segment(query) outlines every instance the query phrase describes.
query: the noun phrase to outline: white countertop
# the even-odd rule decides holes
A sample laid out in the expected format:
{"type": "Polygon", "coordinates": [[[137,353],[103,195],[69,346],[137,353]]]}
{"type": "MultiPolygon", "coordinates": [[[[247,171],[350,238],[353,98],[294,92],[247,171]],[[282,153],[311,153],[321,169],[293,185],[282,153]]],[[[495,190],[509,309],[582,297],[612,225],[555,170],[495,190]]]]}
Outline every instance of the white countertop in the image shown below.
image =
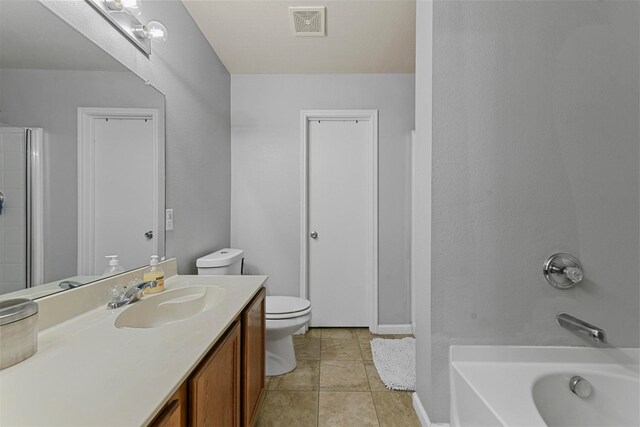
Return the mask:
{"type": "Polygon", "coordinates": [[[119,329],[114,326],[115,317],[128,307],[108,311],[104,306],[97,308],[40,332],[37,353],[25,361],[0,371],[0,425],[4,427],[21,426],[136,426],[148,424],[175,391],[190,374],[227,328],[261,287],[267,276],[174,276],[166,281],[167,290],[194,285],[214,285],[227,289],[226,301],[185,321],[148,329],[119,329]]]}

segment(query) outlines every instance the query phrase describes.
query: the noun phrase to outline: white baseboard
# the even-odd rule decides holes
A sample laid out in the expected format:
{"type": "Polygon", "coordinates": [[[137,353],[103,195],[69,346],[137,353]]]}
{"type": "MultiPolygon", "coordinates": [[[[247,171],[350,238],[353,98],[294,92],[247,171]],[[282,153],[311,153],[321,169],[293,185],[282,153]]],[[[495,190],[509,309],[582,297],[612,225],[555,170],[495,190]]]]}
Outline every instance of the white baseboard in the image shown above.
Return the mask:
{"type": "Polygon", "coordinates": [[[421,402],[417,394],[418,393],[413,392],[412,397],[413,407],[422,427],[430,427],[431,423],[428,416],[426,411],[421,402]]]}
{"type": "Polygon", "coordinates": [[[389,324],[385,325],[378,325],[376,333],[381,335],[388,334],[412,334],[412,326],[409,324],[389,324]]]}
{"type": "Polygon", "coordinates": [[[450,427],[450,425],[445,423],[432,423],[428,416],[428,415],[417,394],[418,393],[413,392],[412,399],[414,410],[420,422],[422,427],[450,427]]]}
{"type": "Polygon", "coordinates": [[[410,326],[411,328],[411,333],[415,335],[416,331],[416,327],[415,322],[412,322],[410,326]]]}

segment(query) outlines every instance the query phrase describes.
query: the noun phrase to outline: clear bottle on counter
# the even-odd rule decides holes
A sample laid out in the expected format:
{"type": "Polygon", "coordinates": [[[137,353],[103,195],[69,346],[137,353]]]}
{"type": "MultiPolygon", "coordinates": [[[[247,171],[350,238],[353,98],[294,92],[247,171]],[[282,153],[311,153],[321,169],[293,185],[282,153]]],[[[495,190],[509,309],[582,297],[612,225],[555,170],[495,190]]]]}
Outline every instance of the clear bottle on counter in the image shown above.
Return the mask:
{"type": "Polygon", "coordinates": [[[126,270],[119,264],[118,255],[108,255],[104,257],[108,259],[109,259],[109,266],[105,270],[103,274],[103,276],[110,276],[122,273],[126,270]]]}

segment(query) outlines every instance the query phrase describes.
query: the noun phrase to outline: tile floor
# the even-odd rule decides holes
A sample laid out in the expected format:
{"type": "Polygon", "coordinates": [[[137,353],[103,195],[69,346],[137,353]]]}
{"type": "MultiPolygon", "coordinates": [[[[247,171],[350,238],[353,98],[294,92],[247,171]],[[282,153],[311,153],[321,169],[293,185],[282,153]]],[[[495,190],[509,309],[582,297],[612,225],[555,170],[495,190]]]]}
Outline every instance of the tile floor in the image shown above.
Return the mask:
{"type": "MultiPolygon", "coordinates": [[[[298,366],[293,372],[281,376],[267,377],[267,393],[257,423],[258,427],[350,426],[386,426],[411,427],[420,425],[412,407],[412,393],[387,390],[378,375],[372,360],[370,341],[374,336],[365,328],[334,328],[318,329],[314,328],[304,335],[294,335],[294,342],[298,366]]],[[[388,336],[384,338],[400,338],[408,335],[388,336]]]]}

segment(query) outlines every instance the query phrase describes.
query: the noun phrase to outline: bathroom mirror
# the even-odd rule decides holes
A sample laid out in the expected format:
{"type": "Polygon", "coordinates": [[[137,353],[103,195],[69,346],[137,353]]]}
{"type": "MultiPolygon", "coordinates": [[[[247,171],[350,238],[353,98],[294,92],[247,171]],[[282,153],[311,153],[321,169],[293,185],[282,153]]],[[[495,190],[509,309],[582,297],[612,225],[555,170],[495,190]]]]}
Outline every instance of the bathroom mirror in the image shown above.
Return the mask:
{"type": "MultiPolygon", "coordinates": [[[[148,263],[151,254],[165,255],[164,216],[164,95],[148,84],[37,1],[3,1],[0,7],[0,299],[26,296],[34,299],[82,285],[103,277],[109,264],[106,255],[119,255],[119,264],[126,270],[140,267],[148,263]]],[[[77,7],[90,7],[82,1],[77,7]]]]}

